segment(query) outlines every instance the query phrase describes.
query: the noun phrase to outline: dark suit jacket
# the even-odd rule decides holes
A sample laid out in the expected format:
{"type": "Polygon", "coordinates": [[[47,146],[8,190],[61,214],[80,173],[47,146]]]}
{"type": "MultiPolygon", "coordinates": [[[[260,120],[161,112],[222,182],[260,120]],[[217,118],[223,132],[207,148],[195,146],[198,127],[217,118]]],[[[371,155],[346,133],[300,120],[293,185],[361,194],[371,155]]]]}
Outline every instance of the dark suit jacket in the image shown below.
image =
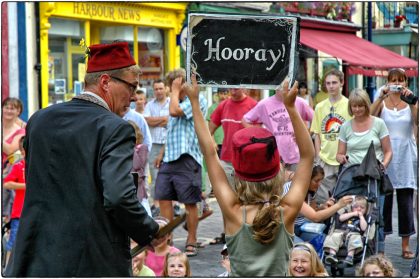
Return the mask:
{"type": "Polygon", "coordinates": [[[27,165],[26,174],[27,188],[23,211],[11,261],[6,270],[6,275],[29,277],[72,277],[131,276],[131,261],[128,235],[140,244],[148,244],[158,230],[158,225],[146,212],[137,199],[131,173],[135,136],[131,125],[103,107],[83,100],[74,100],[38,111],[32,116],[27,125],[27,136],[24,145],[27,155],[27,165]]]}

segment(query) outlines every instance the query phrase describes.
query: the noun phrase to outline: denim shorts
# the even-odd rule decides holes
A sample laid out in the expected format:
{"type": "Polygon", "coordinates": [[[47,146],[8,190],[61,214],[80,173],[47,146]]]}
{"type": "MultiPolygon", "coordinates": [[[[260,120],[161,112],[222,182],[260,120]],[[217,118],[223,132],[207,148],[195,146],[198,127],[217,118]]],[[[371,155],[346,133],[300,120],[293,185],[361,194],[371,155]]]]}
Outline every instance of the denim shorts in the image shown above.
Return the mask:
{"type": "Polygon", "coordinates": [[[194,204],[201,201],[201,184],[202,180],[201,175],[201,165],[191,156],[187,154],[183,154],[178,160],[167,163],[163,163],[160,167],[156,180],[155,199],[158,200],[174,200],[186,204],[194,204]]]}
{"type": "Polygon", "coordinates": [[[16,238],[17,233],[19,225],[19,219],[15,218],[13,218],[12,220],[11,218],[11,223],[9,239],[7,243],[6,244],[6,251],[11,251],[16,238]]]}

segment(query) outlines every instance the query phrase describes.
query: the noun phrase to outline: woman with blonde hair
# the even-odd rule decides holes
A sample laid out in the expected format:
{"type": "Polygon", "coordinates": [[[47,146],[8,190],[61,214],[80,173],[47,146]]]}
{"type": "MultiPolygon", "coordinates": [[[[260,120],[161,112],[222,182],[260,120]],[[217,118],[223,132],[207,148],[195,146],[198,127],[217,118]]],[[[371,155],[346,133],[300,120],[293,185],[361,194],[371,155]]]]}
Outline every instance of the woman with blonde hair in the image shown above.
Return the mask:
{"type": "MultiPolygon", "coordinates": [[[[266,129],[259,127],[251,127],[240,130],[233,135],[233,149],[232,164],[235,170],[234,185],[229,185],[228,179],[221,165],[209,131],[199,106],[199,91],[195,75],[192,78],[193,86],[187,85],[183,87],[191,102],[195,129],[208,169],[210,180],[213,187],[214,193],[222,211],[227,244],[231,265],[231,277],[262,277],[267,276],[278,277],[287,276],[289,255],[293,244],[294,226],[294,221],[303,203],[310,181],[314,156],[314,148],[308,131],[295,106],[295,102],[297,94],[297,81],[289,90],[289,81],[284,81],[280,89],[286,109],[290,116],[301,158],[292,181],[292,186],[287,196],[281,199],[283,180],[280,171],[280,160],[275,137],[266,129]]],[[[181,84],[180,78],[177,83],[181,84]]]]}
{"type": "Polygon", "coordinates": [[[329,275],[324,266],[317,253],[312,245],[306,242],[301,242],[295,244],[290,255],[289,267],[288,271],[290,276],[297,277],[328,277],[329,275]]]}
{"type": "MultiPolygon", "coordinates": [[[[368,94],[362,89],[355,89],[350,93],[348,105],[349,114],[354,118],[347,121],[340,128],[338,149],[336,159],[339,163],[345,166],[353,164],[360,164],[367,153],[367,152],[372,141],[374,145],[376,157],[381,163],[386,170],[392,158],[393,154],[391,146],[390,136],[385,122],[380,118],[371,115],[371,104],[368,94]]],[[[378,252],[384,253],[385,246],[383,228],[379,227],[378,252]]],[[[378,200],[381,212],[383,207],[384,196],[380,196],[378,200]]]]}

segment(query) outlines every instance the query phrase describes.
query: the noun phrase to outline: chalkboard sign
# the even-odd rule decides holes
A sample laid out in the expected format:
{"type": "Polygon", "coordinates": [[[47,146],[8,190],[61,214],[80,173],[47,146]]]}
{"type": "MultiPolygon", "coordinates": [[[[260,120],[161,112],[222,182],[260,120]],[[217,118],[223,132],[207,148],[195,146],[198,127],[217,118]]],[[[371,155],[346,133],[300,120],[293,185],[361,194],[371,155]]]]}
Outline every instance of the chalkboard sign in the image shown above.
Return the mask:
{"type": "Polygon", "coordinates": [[[197,80],[200,85],[228,88],[276,89],[287,75],[294,80],[298,59],[299,25],[300,19],[296,17],[267,16],[216,14],[190,13],[188,17],[187,58],[187,81],[194,72],[197,76],[197,80]]]}

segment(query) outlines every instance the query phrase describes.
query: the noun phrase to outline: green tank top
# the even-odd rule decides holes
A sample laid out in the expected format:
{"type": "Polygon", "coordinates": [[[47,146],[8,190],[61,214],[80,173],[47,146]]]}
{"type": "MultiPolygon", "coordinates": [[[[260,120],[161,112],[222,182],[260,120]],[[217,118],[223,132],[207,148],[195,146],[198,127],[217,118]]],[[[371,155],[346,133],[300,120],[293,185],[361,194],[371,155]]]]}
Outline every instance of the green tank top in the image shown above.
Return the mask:
{"type": "Polygon", "coordinates": [[[289,257],[293,244],[293,236],[285,228],[283,220],[283,208],[281,208],[281,221],[278,233],[274,240],[269,245],[264,245],[254,240],[251,226],[245,223],[246,217],[246,209],[243,205],[243,223],[239,231],[234,235],[230,236],[226,235],[226,240],[231,266],[231,270],[230,277],[286,277],[288,268],[289,257]]]}

